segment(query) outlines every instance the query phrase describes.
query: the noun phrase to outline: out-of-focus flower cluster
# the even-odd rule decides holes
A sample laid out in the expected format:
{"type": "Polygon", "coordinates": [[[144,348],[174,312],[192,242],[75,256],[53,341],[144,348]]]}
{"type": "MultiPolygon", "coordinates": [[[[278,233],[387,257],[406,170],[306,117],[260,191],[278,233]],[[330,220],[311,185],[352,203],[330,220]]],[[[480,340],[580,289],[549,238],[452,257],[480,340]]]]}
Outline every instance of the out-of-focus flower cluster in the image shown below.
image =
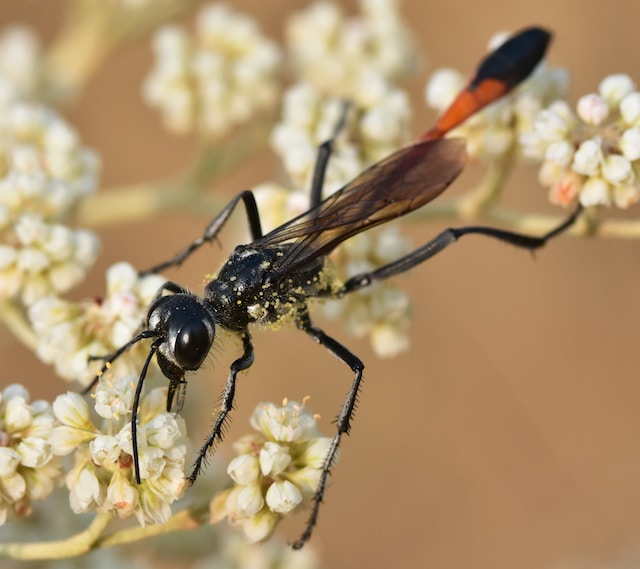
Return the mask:
{"type": "Polygon", "coordinates": [[[54,422],[54,417],[48,402],[41,400],[30,402],[30,396],[27,390],[19,385],[13,384],[4,388],[0,394],[0,526],[15,516],[20,517],[31,514],[32,500],[43,500],[52,492],[59,479],[61,470],[59,460],[53,453],[49,438],[54,422]]]}
{"type": "MultiPolygon", "coordinates": [[[[341,318],[349,332],[356,337],[368,336],[374,351],[379,357],[391,357],[407,350],[409,346],[410,300],[407,294],[393,282],[383,281],[363,289],[357,294],[351,294],[340,300],[329,300],[324,307],[324,313],[333,318],[341,318]]],[[[375,233],[373,237],[360,234],[348,240],[336,251],[335,262],[339,277],[344,280],[359,274],[368,272],[408,254],[413,248],[411,240],[399,233],[398,225],[390,225],[375,233]]]]}
{"type": "MultiPolygon", "coordinates": [[[[65,300],[54,296],[39,299],[30,309],[28,314],[37,337],[37,354],[44,362],[54,364],[57,374],[70,381],[77,381],[86,386],[93,380],[104,363],[99,360],[89,362],[89,356],[102,356],[110,354],[129,341],[139,330],[144,319],[149,305],[166,279],[158,275],[140,276],[132,266],[126,263],[118,263],[108,269],[106,277],[106,296],[102,299],[96,298],[79,302],[65,300]]],[[[117,377],[137,373],[148,350],[147,346],[140,344],[134,346],[114,362],[109,369],[109,374],[117,377]]]]}
{"type": "Polygon", "coordinates": [[[315,416],[305,409],[304,404],[284,401],[282,408],[268,402],[258,405],[251,418],[251,425],[258,432],[244,437],[233,444],[238,456],[231,461],[227,470],[235,485],[231,488],[218,494],[211,503],[211,521],[215,523],[225,518],[233,525],[241,529],[248,540],[255,543],[270,537],[279,521],[286,515],[308,505],[317,488],[322,472],[321,468],[329,450],[331,439],[319,435],[315,416]]]}
{"type": "MultiPolygon", "coordinates": [[[[410,107],[406,93],[399,89],[388,89],[371,107],[351,106],[345,109],[345,103],[337,98],[323,97],[310,83],[298,83],[288,90],[284,97],[281,121],[274,128],[271,139],[272,146],[279,155],[293,186],[288,188],[276,183],[264,184],[256,187],[255,192],[265,229],[274,228],[309,208],[310,192],[320,144],[335,137],[322,188],[323,197],[327,197],[355,178],[370,165],[378,161],[406,143],[409,138],[410,107]],[[344,124],[335,132],[344,114],[344,124]]],[[[394,283],[385,283],[348,296],[341,310],[337,311],[335,302],[328,309],[333,315],[339,313],[346,319],[348,328],[361,335],[370,334],[374,348],[379,355],[390,355],[407,348],[408,342],[405,332],[408,321],[408,298],[394,283]],[[403,310],[397,310],[400,304],[404,305],[403,310]],[[384,326],[387,334],[380,333],[384,326]]],[[[395,260],[386,253],[407,253],[411,244],[396,231],[379,232],[374,230],[360,235],[341,246],[332,257],[338,277],[347,278],[364,270],[371,270],[382,259],[395,260]]]]}
{"type": "Polygon", "coordinates": [[[165,412],[167,388],[155,388],[142,398],[138,414],[137,439],[141,479],[141,484],[136,483],[134,473],[131,421],[131,408],[137,377],[125,376],[112,381],[104,377],[95,392],[95,409],[102,419],[100,426],[93,421],[85,398],[73,391],[58,397],[53,404],[53,411],[60,424],[52,430],[50,441],[54,454],[64,456],[73,453],[74,466],[66,475],[66,485],[69,490],[71,508],[76,513],[94,511],[113,514],[123,518],[135,516],[142,526],[147,522],[162,523],[168,520],[171,514],[170,504],[182,496],[185,486],[184,470],[187,449],[185,423],[179,415],[165,412]]]}
{"type": "Polygon", "coordinates": [[[360,0],[361,16],[347,19],[337,3],[323,1],[314,3],[307,9],[292,16],[287,25],[287,41],[292,61],[299,76],[312,84],[321,93],[349,99],[359,106],[368,107],[373,106],[389,88],[404,79],[416,66],[416,53],[411,31],[402,19],[397,0],[360,0]]]}
{"type": "MultiPolygon", "coordinates": [[[[563,68],[552,67],[543,61],[526,80],[509,95],[470,118],[452,132],[452,136],[460,136],[466,140],[467,151],[470,156],[494,159],[518,150],[519,135],[531,131],[534,118],[538,111],[554,101],[565,96],[568,89],[569,77],[567,70],[563,68]]],[[[450,68],[435,70],[425,87],[425,96],[428,105],[440,112],[446,109],[468,81],[468,75],[450,68]]],[[[508,37],[508,33],[495,34],[489,44],[490,50],[497,49],[508,37]]]]}
{"type": "Polygon", "coordinates": [[[0,119],[0,296],[6,298],[19,297],[28,306],[42,296],[64,292],[79,282],[97,257],[99,239],[89,231],[72,229],[60,223],[80,201],[95,190],[99,167],[98,157],[82,145],[77,134],[56,112],[40,105],[17,102],[4,110],[0,119]]]}
{"type": "Polygon", "coordinates": [[[319,146],[336,135],[322,188],[324,198],[333,193],[355,177],[367,167],[391,153],[409,140],[410,108],[406,93],[398,89],[385,92],[384,96],[373,105],[365,108],[353,105],[346,108],[345,123],[335,132],[345,111],[345,102],[335,97],[323,97],[310,83],[299,83],[290,88],[284,95],[280,121],[274,127],[271,137],[271,145],[280,158],[293,187],[289,188],[276,184],[257,185],[255,191],[266,228],[273,228],[309,207],[309,197],[319,146]]]}
{"type": "Polygon", "coordinates": [[[626,208],[640,199],[640,96],[632,79],[625,75],[613,75],[605,78],[599,85],[598,93],[589,94],[579,98],[575,113],[565,101],[558,101],[538,113],[533,123],[533,130],[522,135],[521,140],[525,155],[543,162],[538,176],[541,184],[550,188],[549,197],[552,203],[567,206],[577,201],[584,206],[611,205],[626,208]]]}
{"type": "Polygon", "coordinates": [[[262,35],[255,21],[230,9],[226,5],[215,3],[202,8],[197,20],[195,38],[178,26],[168,26],[159,30],[154,38],[155,65],[145,82],[143,93],[147,102],[161,111],[165,123],[169,129],[181,133],[197,130],[209,137],[220,138],[234,127],[247,121],[258,112],[275,106],[279,89],[280,51],[276,44],[262,35]]]}

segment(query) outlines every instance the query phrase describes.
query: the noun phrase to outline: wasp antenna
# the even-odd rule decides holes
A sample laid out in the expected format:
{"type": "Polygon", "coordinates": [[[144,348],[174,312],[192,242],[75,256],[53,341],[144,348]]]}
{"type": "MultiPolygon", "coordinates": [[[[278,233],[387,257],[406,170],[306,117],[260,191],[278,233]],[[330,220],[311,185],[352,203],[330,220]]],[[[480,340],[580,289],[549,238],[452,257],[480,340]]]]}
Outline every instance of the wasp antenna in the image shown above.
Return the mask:
{"type": "Polygon", "coordinates": [[[89,356],[88,361],[102,360],[105,362],[92,381],[81,393],[86,394],[98,383],[100,379],[109,368],[114,361],[115,361],[123,354],[139,341],[157,336],[156,332],[152,330],[144,330],[114,352],[104,356],[89,356]]]}
{"type": "Polygon", "coordinates": [[[143,385],[150,363],[159,346],[164,342],[164,338],[156,338],[152,344],[140,374],[136,389],[132,406],[131,425],[133,459],[136,482],[140,485],[141,481],[137,435],[137,418],[140,398],[143,385]]]}

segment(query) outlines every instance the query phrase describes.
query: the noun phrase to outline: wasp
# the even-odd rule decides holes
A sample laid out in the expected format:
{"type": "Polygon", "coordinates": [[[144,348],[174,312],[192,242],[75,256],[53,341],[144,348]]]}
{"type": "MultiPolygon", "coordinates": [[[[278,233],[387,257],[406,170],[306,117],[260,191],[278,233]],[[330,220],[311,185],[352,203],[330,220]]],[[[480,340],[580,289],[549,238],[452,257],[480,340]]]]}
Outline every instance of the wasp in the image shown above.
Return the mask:
{"type": "Polygon", "coordinates": [[[150,339],[150,347],[135,390],[131,422],[135,478],[141,483],[136,427],[138,406],[145,377],[153,356],[169,382],[167,410],[171,409],[176,390],[184,386],[186,373],[200,368],[213,345],[218,327],[239,337],[243,353],[231,363],[220,406],[210,433],[200,448],[188,480],[194,483],[211,448],[223,439],[224,427],[233,407],[238,375],[254,363],[254,349],[250,330],[253,325],[275,325],[287,320],[347,365],[353,375],[352,384],[336,420],[336,432],[326,456],[305,529],[293,546],[300,549],[311,536],[342,437],[349,433],[364,370],[363,360],[311,322],[308,303],[317,299],[339,298],[418,266],[465,235],[479,234],[529,250],[536,250],[572,225],[580,213],[579,207],[565,222],[541,237],[531,236],[491,227],[479,226],[446,229],[418,249],[377,269],[337,282],[328,268],[327,257],[339,244],[359,233],[412,212],[435,199],[456,179],[466,164],[464,140],[443,137],[470,116],[507,93],[528,76],[544,56],[552,35],[547,30],[531,26],[514,35],[482,61],[472,79],[430,130],[426,131],[418,140],[373,165],[328,198],[321,199],[324,175],[331,152],[332,138],[319,148],[308,210],[264,235],[254,194],[248,190],[238,193],[207,227],[203,234],[172,258],[140,274],[155,273],[182,263],[199,247],[214,240],[240,202],[244,204],[252,241],[236,247],[215,278],[208,282],[201,297],[173,281],[164,283],[150,307],[142,330],[114,353],[96,358],[104,361],[103,373],[113,361],[138,342],[150,339]]]}

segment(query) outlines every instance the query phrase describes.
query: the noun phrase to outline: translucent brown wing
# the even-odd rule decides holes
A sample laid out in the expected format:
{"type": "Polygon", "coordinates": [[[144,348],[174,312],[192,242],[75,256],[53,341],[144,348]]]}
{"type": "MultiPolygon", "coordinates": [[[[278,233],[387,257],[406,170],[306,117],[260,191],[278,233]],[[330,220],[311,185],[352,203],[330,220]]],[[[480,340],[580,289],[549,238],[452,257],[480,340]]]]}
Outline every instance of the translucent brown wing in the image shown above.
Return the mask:
{"type": "Polygon", "coordinates": [[[466,158],[463,141],[458,139],[442,139],[422,142],[403,148],[381,161],[373,165],[345,186],[324,200],[316,207],[296,217],[251,244],[258,248],[265,248],[291,240],[295,240],[274,268],[282,274],[298,269],[319,256],[328,254],[343,241],[358,233],[416,210],[442,193],[463,169],[466,158]]]}

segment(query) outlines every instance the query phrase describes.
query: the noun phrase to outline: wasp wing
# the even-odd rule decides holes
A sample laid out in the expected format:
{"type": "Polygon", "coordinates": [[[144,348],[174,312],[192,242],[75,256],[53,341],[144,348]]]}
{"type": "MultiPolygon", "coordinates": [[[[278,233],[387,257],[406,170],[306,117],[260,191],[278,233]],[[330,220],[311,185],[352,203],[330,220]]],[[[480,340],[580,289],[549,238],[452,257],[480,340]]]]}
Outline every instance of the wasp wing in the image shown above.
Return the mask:
{"type": "Polygon", "coordinates": [[[287,241],[295,240],[273,268],[282,274],[298,269],[320,256],[328,254],[343,241],[363,231],[414,211],[432,200],[445,190],[463,169],[466,159],[463,140],[457,139],[440,139],[420,142],[402,149],[370,167],[345,186],[324,200],[316,207],[296,217],[252,243],[254,247],[265,248],[287,241]]]}

